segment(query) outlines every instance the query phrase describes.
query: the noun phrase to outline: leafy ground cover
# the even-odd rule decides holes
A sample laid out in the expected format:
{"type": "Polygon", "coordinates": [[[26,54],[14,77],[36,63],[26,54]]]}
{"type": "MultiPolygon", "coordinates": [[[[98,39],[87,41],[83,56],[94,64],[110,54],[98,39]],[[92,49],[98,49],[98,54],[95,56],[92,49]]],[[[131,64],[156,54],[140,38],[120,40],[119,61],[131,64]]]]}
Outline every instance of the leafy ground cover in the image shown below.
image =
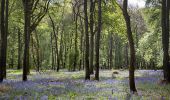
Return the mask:
{"type": "MultiPolygon", "coordinates": [[[[132,95],[129,93],[128,78],[128,71],[126,70],[114,70],[110,71],[108,70],[104,70],[100,71],[100,81],[91,80],[87,81],[84,80],[84,71],[74,72],[67,72],[66,70],[62,70],[61,72],[50,71],[46,71],[39,73],[31,70],[31,74],[29,76],[29,80],[26,82],[22,82],[22,73],[21,71],[13,70],[9,70],[7,71],[8,73],[7,78],[4,82],[0,84],[0,99],[13,100],[13,99],[18,100],[107,100],[139,100],[137,99],[144,100],[169,100],[170,98],[170,85],[161,85],[159,84],[159,80],[161,80],[162,76],[162,71],[146,70],[137,70],[136,73],[136,84],[138,92],[138,94],[132,95]]],[[[93,75],[90,77],[94,77],[93,75]]]]}

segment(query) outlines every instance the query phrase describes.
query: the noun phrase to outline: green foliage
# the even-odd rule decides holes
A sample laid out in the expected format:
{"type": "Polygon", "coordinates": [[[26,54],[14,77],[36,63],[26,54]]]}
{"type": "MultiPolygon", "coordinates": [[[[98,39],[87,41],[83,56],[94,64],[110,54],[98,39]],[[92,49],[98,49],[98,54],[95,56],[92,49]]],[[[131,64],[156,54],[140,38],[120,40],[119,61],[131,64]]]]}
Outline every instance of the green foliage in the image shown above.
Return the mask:
{"type": "MultiPolygon", "coordinates": [[[[52,49],[53,51],[53,58],[57,57],[57,53],[56,46],[57,44],[59,57],[61,60],[60,65],[62,69],[65,63],[67,68],[73,68],[75,62],[77,63],[76,67],[79,68],[80,64],[80,60],[83,61],[83,55],[85,42],[84,35],[84,27],[83,6],[81,0],[80,1],[78,19],[77,30],[77,47],[75,47],[76,28],[75,15],[73,9],[75,5],[73,1],[69,0],[52,0],[50,3],[48,12],[38,25],[35,31],[32,32],[33,44],[31,41],[30,48],[30,65],[33,69],[37,67],[37,61],[38,57],[37,48],[39,52],[39,58],[41,66],[41,69],[47,69],[51,68],[53,62],[56,68],[57,64],[57,58],[54,62],[52,60],[52,49]],[[53,30],[52,23],[49,17],[50,15],[54,23],[55,29],[53,30]],[[57,40],[57,43],[55,39],[54,30],[56,34],[57,40]],[[38,43],[36,38],[38,38],[39,43],[38,43]]],[[[144,62],[148,63],[155,62],[155,67],[160,67],[162,64],[161,35],[161,21],[160,14],[161,16],[160,7],[160,2],[152,0],[147,0],[145,8],[129,8],[129,12],[131,20],[131,26],[136,49],[137,62],[144,62]]],[[[102,30],[100,44],[100,65],[107,67],[109,62],[109,56],[110,44],[109,40],[112,33],[113,37],[113,50],[112,48],[113,66],[111,67],[118,68],[125,66],[126,61],[125,56],[129,57],[130,54],[125,54],[125,50],[128,43],[127,41],[125,21],[122,12],[121,5],[118,5],[117,0],[113,0],[107,1],[107,0],[102,2],[102,30]]],[[[24,22],[24,15],[22,1],[12,0],[9,5],[9,26],[7,60],[7,64],[8,68],[16,67],[18,63],[18,31],[22,32],[21,33],[21,38],[22,50],[21,59],[23,59],[24,41],[24,22]]],[[[35,9],[31,23],[33,23],[41,9],[45,1],[40,1],[35,9]]],[[[97,16],[98,12],[97,3],[96,4],[94,14],[94,30],[96,35],[97,23],[97,16]]],[[[77,12],[78,10],[76,7],[75,11],[77,12]]],[[[88,10],[88,18],[90,14],[88,10]]],[[[127,52],[129,53],[129,48],[127,52]]],[[[91,37],[91,35],[88,36],[91,37]]]]}

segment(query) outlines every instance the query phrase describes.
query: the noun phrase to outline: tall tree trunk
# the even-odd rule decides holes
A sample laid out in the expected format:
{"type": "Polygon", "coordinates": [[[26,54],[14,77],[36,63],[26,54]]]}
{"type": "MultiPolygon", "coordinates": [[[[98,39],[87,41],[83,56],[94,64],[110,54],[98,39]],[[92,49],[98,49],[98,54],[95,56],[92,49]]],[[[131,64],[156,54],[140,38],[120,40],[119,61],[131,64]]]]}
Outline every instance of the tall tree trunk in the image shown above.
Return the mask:
{"type": "Polygon", "coordinates": [[[30,30],[31,16],[31,9],[32,9],[31,5],[31,1],[29,0],[23,0],[24,10],[24,15],[25,19],[23,20],[25,20],[24,24],[25,22],[24,27],[24,41],[25,45],[24,48],[24,52],[23,67],[23,81],[27,81],[27,77],[29,70],[29,51],[30,37],[30,30]]]}
{"type": "Polygon", "coordinates": [[[85,37],[86,44],[86,48],[85,46],[86,49],[85,56],[85,80],[90,80],[90,76],[89,65],[89,39],[88,26],[88,21],[87,8],[87,0],[84,0],[84,11],[85,21],[84,19],[85,27],[85,35],[86,39],[85,37]]]}
{"type": "Polygon", "coordinates": [[[169,48],[169,5],[170,1],[168,0],[162,0],[162,37],[163,51],[163,63],[164,75],[164,79],[169,82],[170,82],[170,71],[169,56],[169,52],[168,54],[169,48]]]}
{"type": "Polygon", "coordinates": [[[95,2],[92,0],[90,0],[90,31],[91,35],[90,44],[90,74],[91,74],[95,73],[93,71],[93,64],[94,50],[94,16],[95,2]]]}
{"type": "Polygon", "coordinates": [[[128,43],[126,43],[125,46],[125,57],[124,55],[125,59],[125,66],[126,68],[129,64],[129,62],[128,55],[129,55],[128,52],[128,43]]]}
{"type": "Polygon", "coordinates": [[[31,35],[31,43],[30,41],[31,47],[31,53],[33,62],[32,66],[33,64],[36,68],[38,64],[37,65],[35,54],[34,48],[36,48],[35,43],[33,37],[33,35],[31,35]]]}
{"type": "Polygon", "coordinates": [[[5,71],[4,70],[6,67],[6,51],[7,43],[5,42],[7,42],[6,38],[7,40],[7,35],[5,31],[5,25],[4,21],[5,17],[4,15],[5,11],[5,0],[1,0],[1,46],[0,51],[1,49],[0,53],[1,51],[0,60],[0,82],[3,82],[4,74],[5,71]]]}
{"type": "Polygon", "coordinates": [[[80,44],[80,64],[79,69],[80,71],[83,65],[84,67],[84,49],[83,51],[84,43],[84,30],[82,18],[80,16],[79,20],[80,20],[81,31],[80,44]]]}
{"type": "Polygon", "coordinates": [[[59,71],[60,60],[59,56],[58,47],[58,37],[57,39],[59,27],[58,26],[56,31],[55,30],[55,25],[53,20],[49,14],[49,17],[51,21],[53,29],[53,32],[55,40],[55,43],[56,47],[55,45],[56,49],[57,61],[57,71],[59,71]],[[57,34],[56,32],[57,31],[57,34]]]}
{"type": "Polygon", "coordinates": [[[74,60],[73,71],[77,70],[76,69],[77,63],[77,57],[78,49],[77,45],[78,39],[78,17],[76,12],[75,21],[76,23],[75,32],[76,30],[75,35],[75,47],[74,56],[74,60]]]}
{"type": "Polygon", "coordinates": [[[36,56],[37,66],[37,70],[39,73],[39,71],[41,67],[41,60],[40,53],[41,55],[40,48],[40,44],[38,36],[38,35],[35,31],[35,38],[36,42],[35,43],[36,54],[37,58],[36,56]]]}
{"type": "Polygon", "coordinates": [[[12,69],[14,68],[14,48],[12,48],[10,52],[11,52],[10,64],[12,69]]]}
{"type": "Polygon", "coordinates": [[[113,56],[112,51],[113,53],[112,49],[113,51],[113,37],[111,32],[110,37],[110,42],[109,40],[110,44],[109,42],[110,46],[109,45],[110,49],[109,52],[110,50],[109,55],[109,64],[110,62],[109,67],[110,70],[113,66],[113,56]]]}
{"type": "MultiPolygon", "coordinates": [[[[5,8],[6,12],[5,23],[5,36],[6,34],[5,39],[5,47],[4,47],[6,52],[5,52],[4,56],[5,54],[5,58],[4,58],[6,61],[7,49],[7,42],[8,28],[8,19],[9,15],[8,17],[9,13],[8,15],[9,4],[9,0],[6,0],[6,10],[5,8]]],[[[4,78],[6,78],[6,66],[4,66],[4,78]]]]}
{"type": "Polygon", "coordinates": [[[124,0],[123,3],[123,14],[126,22],[127,34],[130,47],[130,59],[129,74],[129,83],[131,92],[137,92],[135,84],[134,74],[135,68],[135,50],[133,37],[131,29],[130,17],[127,10],[128,0],[124,0]]]}
{"type": "MultiPolygon", "coordinates": [[[[59,55],[61,64],[63,65],[63,42],[64,30],[64,25],[63,23],[61,32],[60,35],[61,33],[60,38],[60,48],[59,55]]],[[[59,64],[59,66],[60,66],[60,65],[59,64]]]]}
{"type": "Polygon", "coordinates": [[[95,76],[95,80],[99,80],[99,56],[100,42],[100,38],[101,30],[102,22],[101,24],[102,19],[102,15],[101,6],[101,0],[98,0],[98,28],[96,36],[96,67],[95,76]]]}
{"type": "Polygon", "coordinates": [[[75,46],[74,51],[74,57],[73,70],[74,72],[76,69],[77,65],[78,51],[78,44],[77,46],[78,38],[78,14],[80,14],[79,11],[79,2],[76,0],[74,1],[76,2],[73,8],[74,15],[75,27],[75,39],[74,48],[75,46]]]}
{"type": "Polygon", "coordinates": [[[52,31],[50,35],[51,37],[51,57],[52,61],[51,65],[51,69],[54,70],[54,56],[53,43],[53,36],[52,31]]]}
{"type": "Polygon", "coordinates": [[[21,55],[22,51],[21,38],[21,33],[19,27],[18,29],[18,62],[17,69],[20,70],[21,68],[21,55]]]}
{"type": "Polygon", "coordinates": [[[65,69],[66,68],[67,58],[67,44],[65,40],[64,43],[64,48],[63,61],[63,68],[65,69]]]}

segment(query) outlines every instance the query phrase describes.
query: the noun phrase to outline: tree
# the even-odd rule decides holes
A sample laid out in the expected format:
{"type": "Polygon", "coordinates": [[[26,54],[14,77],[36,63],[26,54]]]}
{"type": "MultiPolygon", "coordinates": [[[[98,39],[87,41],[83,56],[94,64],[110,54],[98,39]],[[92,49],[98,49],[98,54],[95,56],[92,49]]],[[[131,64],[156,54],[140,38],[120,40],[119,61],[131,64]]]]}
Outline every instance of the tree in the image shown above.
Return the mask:
{"type": "Polygon", "coordinates": [[[51,16],[50,15],[49,13],[49,17],[52,24],[53,32],[55,41],[55,45],[57,58],[57,71],[59,71],[60,60],[58,46],[58,33],[59,27],[57,25],[57,30],[55,30],[55,25],[53,20],[51,16]]]}
{"type": "Polygon", "coordinates": [[[85,26],[85,39],[86,43],[85,48],[86,49],[85,56],[85,80],[89,80],[90,78],[89,64],[89,39],[88,26],[88,21],[87,8],[87,0],[84,0],[84,14],[85,18],[84,22],[85,26]]]}
{"type": "Polygon", "coordinates": [[[94,13],[95,5],[95,1],[91,0],[90,1],[90,36],[91,34],[90,43],[90,74],[91,74],[95,73],[93,71],[93,64],[94,58],[93,60],[94,56],[93,58],[94,54],[94,34],[95,36],[94,27],[94,13]]]}
{"type": "Polygon", "coordinates": [[[168,82],[170,82],[170,71],[169,56],[169,9],[170,1],[168,0],[162,0],[162,38],[163,52],[163,65],[164,75],[164,79],[168,82]]]}
{"type": "Polygon", "coordinates": [[[77,70],[76,69],[78,56],[78,44],[77,46],[78,38],[78,17],[80,6],[79,1],[75,0],[75,3],[73,7],[74,16],[75,26],[75,44],[74,48],[75,46],[74,54],[74,58],[73,71],[77,70]]]}
{"type": "MultiPolygon", "coordinates": [[[[7,61],[6,62],[7,58],[7,56],[6,58],[7,54],[7,43],[8,29],[8,21],[9,13],[8,15],[9,10],[8,12],[9,6],[9,0],[6,0],[6,4],[5,13],[6,14],[5,19],[5,31],[4,42],[5,44],[4,45],[4,49],[5,53],[4,51],[4,56],[5,64],[7,61]]],[[[4,78],[6,78],[6,64],[4,67],[4,78]]]]}
{"type": "Polygon", "coordinates": [[[23,0],[24,10],[25,21],[24,24],[25,24],[24,27],[24,42],[25,44],[24,49],[24,53],[23,68],[23,81],[27,81],[27,77],[29,66],[29,47],[30,37],[31,31],[30,33],[31,29],[30,31],[31,17],[31,12],[32,8],[31,4],[31,0],[23,0]]]}
{"type": "Polygon", "coordinates": [[[102,15],[101,4],[101,0],[98,0],[98,28],[96,36],[96,63],[95,67],[96,65],[95,79],[98,80],[99,80],[99,56],[100,42],[100,36],[101,32],[102,20],[102,15]]]}
{"type": "Polygon", "coordinates": [[[24,44],[25,42],[24,48],[24,52],[23,67],[23,81],[27,81],[27,76],[29,73],[30,68],[29,67],[29,52],[30,36],[31,34],[36,28],[42,19],[46,14],[48,10],[50,0],[46,0],[44,6],[42,7],[42,5],[39,7],[42,8],[41,7],[44,8],[39,10],[41,11],[39,12],[37,16],[37,12],[34,16],[35,11],[36,13],[37,7],[40,1],[39,0],[33,1],[35,0],[23,0],[22,3],[23,1],[24,13],[24,25],[25,23],[24,28],[24,44]]]}
{"type": "Polygon", "coordinates": [[[21,37],[21,33],[19,27],[18,29],[18,63],[17,68],[18,70],[21,69],[21,56],[22,50],[21,37]]]}
{"type": "Polygon", "coordinates": [[[1,3],[1,46],[0,51],[1,49],[0,53],[1,51],[0,56],[0,82],[3,82],[3,80],[5,72],[6,68],[5,70],[6,66],[6,55],[7,41],[7,35],[5,31],[5,21],[4,23],[5,19],[5,15],[4,17],[5,13],[4,15],[5,11],[5,0],[2,0],[1,3]]]}
{"type": "Polygon", "coordinates": [[[135,50],[133,37],[131,29],[131,26],[130,17],[127,10],[128,0],[124,0],[123,3],[123,10],[122,8],[124,17],[126,24],[127,32],[128,42],[129,40],[130,52],[130,59],[129,74],[129,83],[131,92],[137,92],[135,84],[134,76],[135,64],[135,50]]]}
{"type": "Polygon", "coordinates": [[[113,50],[113,33],[110,33],[109,40],[109,64],[108,65],[110,66],[108,66],[110,70],[113,66],[113,52],[112,54],[113,50]]]}

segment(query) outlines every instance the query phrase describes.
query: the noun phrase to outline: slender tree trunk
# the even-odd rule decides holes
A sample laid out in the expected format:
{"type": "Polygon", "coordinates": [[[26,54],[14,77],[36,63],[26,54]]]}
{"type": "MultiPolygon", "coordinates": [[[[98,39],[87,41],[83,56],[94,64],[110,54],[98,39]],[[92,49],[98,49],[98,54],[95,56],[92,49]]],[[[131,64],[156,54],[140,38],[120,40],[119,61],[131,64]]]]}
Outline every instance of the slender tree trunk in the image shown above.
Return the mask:
{"type": "Polygon", "coordinates": [[[54,32],[54,34],[56,42],[56,49],[57,61],[57,73],[59,71],[60,67],[60,58],[59,54],[58,43],[57,44],[58,39],[58,37],[57,39],[59,27],[57,27],[57,33],[54,32]]]}
{"type": "Polygon", "coordinates": [[[82,19],[80,16],[80,21],[81,31],[80,44],[80,54],[81,52],[80,56],[81,54],[80,59],[80,64],[79,69],[80,71],[83,65],[84,68],[84,50],[83,49],[84,45],[84,41],[83,43],[84,39],[84,29],[82,19]]]}
{"type": "Polygon", "coordinates": [[[35,45],[35,43],[33,39],[33,35],[31,35],[31,49],[32,59],[34,64],[31,64],[37,67],[38,65],[36,61],[35,53],[34,52],[34,48],[36,48],[35,45]]]}
{"type": "Polygon", "coordinates": [[[13,70],[14,66],[14,48],[12,48],[11,52],[11,56],[10,61],[11,67],[13,70]]]}
{"type": "Polygon", "coordinates": [[[5,0],[1,0],[1,46],[0,51],[1,49],[0,53],[1,51],[0,55],[1,53],[0,58],[0,82],[3,82],[4,75],[5,73],[4,69],[6,68],[6,51],[7,43],[5,42],[7,42],[6,38],[7,40],[7,35],[5,31],[5,25],[4,21],[5,17],[4,15],[5,11],[5,0]]]}
{"type": "Polygon", "coordinates": [[[21,38],[21,33],[19,27],[18,29],[18,62],[17,69],[20,70],[21,68],[21,55],[22,51],[21,38]]]}
{"type": "Polygon", "coordinates": [[[60,59],[58,49],[58,37],[57,39],[59,27],[57,27],[57,34],[55,30],[55,25],[53,20],[49,14],[49,17],[51,21],[53,29],[54,36],[55,40],[56,48],[57,62],[57,73],[59,71],[60,59]]]}
{"type": "Polygon", "coordinates": [[[51,35],[51,58],[52,60],[51,67],[52,65],[51,69],[54,70],[54,57],[53,44],[53,36],[52,31],[50,35],[51,35]]]}
{"type": "Polygon", "coordinates": [[[137,92],[135,84],[134,74],[135,68],[135,58],[136,60],[135,55],[135,50],[133,38],[132,34],[130,21],[130,17],[127,10],[128,0],[124,0],[123,3],[123,14],[126,22],[127,34],[130,47],[130,60],[129,75],[129,83],[131,92],[137,92]]]}
{"type": "Polygon", "coordinates": [[[78,26],[78,17],[76,12],[75,20],[76,24],[76,28],[74,29],[76,30],[75,35],[75,47],[74,56],[74,60],[73,71],[77,70],[76,69],[77,63],[77,57],[78,49],[77,45],[78,39],[78,28],[77,30],[78,26]]]}
{"type": "Polygon", "coordinates": [[[113,58],[112,60],[113,56],[112,52],[113,48],[113,37],[111,32],[110,37],[110,44],[109,42],[110,46],[108,47],[110,47],[109,60],[110,65],[109,63],[109,68],[110,70],[113,66],[113,58]]]}
{"type": "Polygon", "coordinates": [[[74,46],[75,44],[74,48],[75,46],[74,53],[74,57],[73,70],[74,72],[76,69],[77,65],[78,51],[78,44],[77,46],[78,38],[78,19],[79,9],[79,5],[77,1],[76,2],[76,3],[74,7],[73,8],[74,14],[75,18],[74,16],[75,26],[75,41],[74,46]]]}
{"type": "MultiPolygon", "coordinates": [[[[62,28],[60,38],[60,48],[59,55],[61,64],[63,65],[63,39],[64,29],[64,25],[63,23],[62,28]]],[[[60,66],[60,65],[59,64],[59,66],[60,66]]]]}
{"type": "Polygon", "coordinates": [[[90,76],[89,65],[89,39],[88,26],[88,21],[87,8],[87,0],[84,0],[84,11],[85,21],[84,19],[85,27],[85,33],[86,41],[85,39],[86,43],[86,47],[85,60],[85,80],[90,80],[90,76]]]}
{"type": "MultiPolygon", "coordinates": [[[[8,12],[9,4],[9,0],[6,0],[6,10],[5,8],[6,12],[5,23],[5,36],[6,34],[5,39],[5,44],[6,46],[4,47],[6,50],[4,51],[6,51],[5,55],[5,59],[6,61],[7,50],[7,41],[8,29],[8,14],[9,16],[8,12]]],[[[6,78],[6,66],[4,66],[4,78],[6,78]]]]}
{"type": "Polygon", "coordinates": [[[100,38],[101,30],[102,22],[101,24],[102,19],[102,15],[101,6],[101,0],[98,0],[98,28],[96,36],[96,67],[95,76],[95,80],[99,80],[99,56],[100,42],[100,38]]]}
{"type": "Polygon", "coordinates": [[[128,54],[129,56],[128,51],[128,43],[126,43],[125,46],[125,67],[128,67],[129,63],[128,54]]]}
{"type": "Polygon", "coordinates": [[[67,44],[65,40],[64,42],[64,57],[63,64],[64,62],[63,66],[64,70],[66,68],[67,58],[67,44]]]}
{"type": "Polygon", "coordinates": [[[40,45],[38,35],[35,31],[35,38],[36,42],[35,43],[36,54],[37,68],[38,73],[39,71],[41,66],[41,62],[40,51],[40,45]]]}

